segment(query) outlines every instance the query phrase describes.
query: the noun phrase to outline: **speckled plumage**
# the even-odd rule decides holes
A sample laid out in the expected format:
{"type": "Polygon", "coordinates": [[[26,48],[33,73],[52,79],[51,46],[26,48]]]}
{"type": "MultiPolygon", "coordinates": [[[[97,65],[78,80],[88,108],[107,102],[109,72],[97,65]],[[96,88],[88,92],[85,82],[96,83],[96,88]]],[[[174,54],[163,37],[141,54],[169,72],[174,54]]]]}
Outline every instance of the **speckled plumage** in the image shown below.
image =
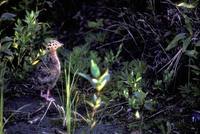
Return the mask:
{"type": "Polygon", "coordinates": [[[55,40],[52,40],[48,43],[47,48],[47,54],[41,61],[37,66],[35,70],[31,73],[33,74],[28,78],[29,83],[31,83],[33,88],[36,90],[41,90],[41,96],[48,100],[49,95],[49,91],[54,88],[59,77],[61,72],[61,68],[59,59],[57,55],[57,48],[61,47],[63,44],[55,40]],[[43,91],[47,91],[47,92],[46,96],[43,95],[43,91]]]}

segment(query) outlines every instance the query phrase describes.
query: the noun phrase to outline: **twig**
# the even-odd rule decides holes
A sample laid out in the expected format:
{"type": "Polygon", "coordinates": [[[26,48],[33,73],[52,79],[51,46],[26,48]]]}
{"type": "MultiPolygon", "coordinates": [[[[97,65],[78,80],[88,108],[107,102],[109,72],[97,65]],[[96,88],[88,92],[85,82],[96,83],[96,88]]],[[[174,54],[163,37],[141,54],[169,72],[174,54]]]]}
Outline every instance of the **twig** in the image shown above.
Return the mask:
{"type": "Polygon", "coordinates": [[[107,43],[98,47],[95,48],[98,49],[108,46],[112,44],[120,43],[127,40],[130,40],[130,38],[125,39],[126,36],[121,39],[116,41],[115,41],[107,43]]]}
{"type": "Polygon", "coordinates": [[[124,102],[117,104],[103,109],[101,109],[95,112],[98,113],[102,111],[106,111],[105,110],[113,108],[119,106],[126,104],[128,104],[128,102],[124,102]]]}
{"type": "Polygon", "coordinates": [[[45,112],[40,120],[39,124],[37,125],[39,125],[46,115],[52,103],[53,102],[55,101],[50,101],[46,111],[45,112]]]}
{"type": "Polygon", "coordinates": [[[88,122],[87,119],[82,116],[82,115],[75,111],[73,111],[73,113],[79,116],[86,122],[88,122]]]}
{"type": "Polygon", "coordinates": [[[113,113],[113,115],[116,115],[122,111],[124,107],[122,105],[120,109],[121,110],[116,111],[118,112],[113,113]]]}

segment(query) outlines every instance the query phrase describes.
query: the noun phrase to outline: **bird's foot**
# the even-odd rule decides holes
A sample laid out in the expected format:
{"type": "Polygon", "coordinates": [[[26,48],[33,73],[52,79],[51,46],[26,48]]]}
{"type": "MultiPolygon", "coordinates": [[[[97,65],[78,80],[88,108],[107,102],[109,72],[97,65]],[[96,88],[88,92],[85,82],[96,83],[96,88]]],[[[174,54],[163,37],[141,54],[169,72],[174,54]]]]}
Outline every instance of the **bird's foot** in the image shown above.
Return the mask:
{"type": "Polygon", "coordinates": [[[54,102],[56,100],[52,97],[46,97],[45,99],[50,102],[54,102]]]}
{"type": "Polygon", "coordinates": [[[54,102],[55,100],[52,96],[51,98],[49,92],[46,93],[48,94],[43,94],[43,92],[42,90],[40,96],[43,98],[45,98],[45,100],[50,102],[54,102]]]}

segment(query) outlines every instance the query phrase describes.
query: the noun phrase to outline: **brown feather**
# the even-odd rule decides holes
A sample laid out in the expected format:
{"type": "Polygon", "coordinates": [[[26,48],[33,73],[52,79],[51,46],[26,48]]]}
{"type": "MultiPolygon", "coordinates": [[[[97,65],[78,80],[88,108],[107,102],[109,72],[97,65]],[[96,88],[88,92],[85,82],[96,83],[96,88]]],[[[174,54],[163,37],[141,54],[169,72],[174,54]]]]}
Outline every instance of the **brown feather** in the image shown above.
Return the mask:
{"type": "Polygon", "coordinates": [[[54,88],[59,77],[61,72],[60,62],[58,57],[56,49],[63,45],[57,41],[53,40],[48,44],[47,49],[49,50],[47,54],[37,66],[37,68],[33,71],[31,76],[28,79],[29,83],[31,83],[33,88],[36,90],[46,90],[50,89],[50,90],[54,88]]]}

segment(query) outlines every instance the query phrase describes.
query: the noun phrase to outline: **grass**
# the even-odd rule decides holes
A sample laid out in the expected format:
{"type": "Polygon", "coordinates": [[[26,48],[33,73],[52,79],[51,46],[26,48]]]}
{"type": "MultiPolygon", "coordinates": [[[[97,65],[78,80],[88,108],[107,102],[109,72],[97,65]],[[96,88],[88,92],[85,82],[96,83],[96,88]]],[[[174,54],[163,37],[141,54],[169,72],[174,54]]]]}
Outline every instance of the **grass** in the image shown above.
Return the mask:
{"type": "Polygon", "coordinates": [[[3,120],[3,111],[4,105],[3,101],[4,95],[3,97],[4,84],[4,80],[5,68],[4,64],[0,64],[0,134],[3,134],[4,133],[3,130],[4,125],[3,120]]]}
{"type": "Polygon", "coordinates": [[[77,94],[76,92],[74,96],[72,100],[72,90],[74,89],[75,81],[75,77],[77,73],[76,72],[78,71],[75,72],[73,76],[72,80],[71,82],[70,76],[71,68],[70,70],[71,66],[71,62],[69,60],[68,70],[67,72],[66,62],[65,65],[64,71],[65,83],[65,90],[66,94],[65,97],[66,95],[65,110],[65,122],[67,129],[67,133],[70,134],[74,132],[71,132],[75,129],[72,128],[72,109],[76,109],[75,103],[77,94]]]}
{"type": "Polygon", "coordinates": [[[1,84],[0,88],[1,92],[0,90],[0,134],[3,134],[3,106],[4,108],[3,103],[3,87],[1,84]]]}

